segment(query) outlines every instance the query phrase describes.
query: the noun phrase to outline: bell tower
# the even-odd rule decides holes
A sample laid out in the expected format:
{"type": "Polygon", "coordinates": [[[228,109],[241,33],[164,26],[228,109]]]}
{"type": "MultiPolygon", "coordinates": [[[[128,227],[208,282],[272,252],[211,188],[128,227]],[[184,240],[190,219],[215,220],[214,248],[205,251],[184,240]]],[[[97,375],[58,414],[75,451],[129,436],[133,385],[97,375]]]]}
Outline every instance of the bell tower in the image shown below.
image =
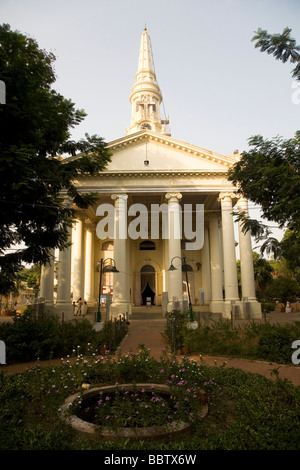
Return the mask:
{"type": "Polygon", "coordinates": [[[153,63],[150,38],[145,27],[141,38],[139,58],[138,69],[136,75],[136,79],[131,92],[130,99],[132,110],[131,124],[126,130],[128,135],[143,130],[151,130],[157,133],[167,134],[165,124],[169,124],[167,120],[162,121],[160,117],[160,107],[162,100],[162,95],[156,79],[156,76],[153,63]]]}

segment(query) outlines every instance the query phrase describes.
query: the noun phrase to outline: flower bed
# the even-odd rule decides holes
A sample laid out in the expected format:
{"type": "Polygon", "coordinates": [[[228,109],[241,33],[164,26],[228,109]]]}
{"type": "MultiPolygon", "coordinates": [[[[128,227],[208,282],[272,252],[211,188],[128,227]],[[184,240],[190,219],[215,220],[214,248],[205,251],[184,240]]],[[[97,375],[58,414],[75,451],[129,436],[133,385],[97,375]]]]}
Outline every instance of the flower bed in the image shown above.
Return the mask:
{"type": "Polygon", "coordinates": [[[193,391],[190,387],[183,391],[179,389],[183,383],[173,390],[170,386],[162,384],[127,384],[99,387],[86,391],[78,399],[78,393],[67,398],[61,410],[66,419],[74,429],[92,435],[109,438],[148,438],[168,435],[180,432],[190,427],[194,417],[194,413],[197,413],[197,417],[204,418],[208,411],[205,392],[195,385],[193,391]],[[72,414],[67,413],[70,409],[72,414]]]}

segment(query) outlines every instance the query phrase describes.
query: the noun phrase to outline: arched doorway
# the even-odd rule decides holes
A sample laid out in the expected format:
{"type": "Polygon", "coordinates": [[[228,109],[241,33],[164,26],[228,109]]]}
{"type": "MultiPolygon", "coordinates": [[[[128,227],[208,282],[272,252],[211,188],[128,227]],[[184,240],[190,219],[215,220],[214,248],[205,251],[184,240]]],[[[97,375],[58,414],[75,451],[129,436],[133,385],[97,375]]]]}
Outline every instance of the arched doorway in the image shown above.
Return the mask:
{"type": "Polygon", "coordinates": [[[141,288],[142,304],[145,305],[154,305],[155,301],[155,293],[156,288],[155,283],[156,285],[155,278],[155,270],[153,266],[149,265],[146,265],[141,268],[141,288]]]}

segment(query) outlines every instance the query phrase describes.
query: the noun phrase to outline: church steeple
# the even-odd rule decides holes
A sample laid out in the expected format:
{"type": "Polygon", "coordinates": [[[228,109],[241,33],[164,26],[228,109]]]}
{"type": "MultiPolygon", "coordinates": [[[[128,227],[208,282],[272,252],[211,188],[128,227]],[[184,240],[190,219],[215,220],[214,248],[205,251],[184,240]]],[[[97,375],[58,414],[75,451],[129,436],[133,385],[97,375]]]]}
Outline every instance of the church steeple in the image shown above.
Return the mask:
{"type": "Polygon", "coordinates": [[[162,95],[156,79],[156,77],[151,49],[150,38],[145,27],[141,38],[138,68],[136,75],[136,80],[131,92],[130,99],[132,107],[132,112],[131,125],[127,129],[127,135],[144,129],[148,129],[158,133],[166,133],[165,127],[162,123],[160,116],[160,105],[162,101],[162,95]]]}

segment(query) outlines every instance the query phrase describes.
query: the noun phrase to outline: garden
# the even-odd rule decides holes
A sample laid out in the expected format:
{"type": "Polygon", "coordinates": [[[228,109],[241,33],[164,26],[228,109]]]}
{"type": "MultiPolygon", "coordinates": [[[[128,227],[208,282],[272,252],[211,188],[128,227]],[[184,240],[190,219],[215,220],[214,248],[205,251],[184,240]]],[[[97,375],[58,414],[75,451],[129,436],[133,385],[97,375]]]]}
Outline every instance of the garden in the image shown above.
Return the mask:
{"type": "Polygon", "coordinates": [[[180,352],[184,349],[193,355],[197,354],[236,357],[274,362],[280,364],[291,364],[291,346],[294,341],[300,339],[300,321],[296,321],[292,323],[281,325],[274,323],[249,321],[233,326],[231,320],[226,319],[212,320],[209,314],[203,316],[196,329],[189,328],[189,311],[182,312],[175,310],[167,315],[167,323],[165,331],[166,336],[174,353],[180,352]]]}
{"type": "Polygon", "coordinates": [[[274,381],[238,370],[200,365],[193,361],[163,354],[159,361],[152,358],[143,345],[137,354],[129,353],[122,358],[110,354],[96,355],[91,348],[85,356],[78,350],[71,357],[61,358],[61,365],[41,368],[39,361],[25,372],[10,375],[4,372],[0,373],[0,419],[1,423],[0,438],[0,449],[5,450],[190,450],[230,450],[279,449],[286,450],[299,449],[300,409],[300,389],[288,382],[278,378],[274,381]],[[113,431],[121,427],[137,429],[136,438],[106,438],[97,433],[90,437],[73,428],[65,418],[62,409],[69,396],[76,395],[76,401],[66,416],[82,416],[81,402],[86,391],[102,385],[118,386],[119,394],[99,393],[92,414],[92,421],[113,431]],[[146,438],[138,430],[153,424],[166,427],[175,420],[184,421],[189,425],[184,433],[180,433],[146,438]],[[170,390],[168,399],[157,390],[157,384],[167,385],[170,390]],[[148,393],[142,388],[138,391],[134,385],[139,383],[149,384],[148,393]],[[205,403],[209,409],[207,414],[199,413],[205,403]],[[128,383],[133,385],[130,389],[128,383]]]}
{"type": "MultiPolygon", "coordinates": [[[[158,450],[162,451],[175,450],[298,450],[300,446],[300,388],[276,376],[274,380],[225,366],[210,367],[168,350],[163,351],[159,360],[154,359],[147,348],[141,344],[138,353],[129,352],[124,356],[119,355],[117,347],[127,331],[127,326],[116,335],[107,323],[101,332],[96,332],[84,320],[72,325],[63,325],[50,315],[37,319],[28,311],[24,317],[16,319],[13,324],[1,326],[1,334],[6,334],[5,340],[16,346],[17,355],[10,360],[18,361],[23,357],[27,340],[32,355],[39,353],[44,358],[59,357],[58,365],[42,366],[40,356],[36,356],[35,364],[22,373],[9,374],[4,371],[0,371],[0,450],[7,450],[158,450]],[[76,418],[93,427],[94,432],[90,434],[71,425],[76,418]],[[114,335],[116,340],[111,351],[108,346],[114,335]],[[22,331],[23,341],[16,345],[22,331]],[[93,391],[92,401],[86,400],[93,391]],[[149,434],[145,433],[148,428],[154,430],[149,434]],[[67,354],[57,356],[61,351],[67,354]],[[120,429],[127,431],[120,435],[120,429]]],[[[183,313],[181,329],[177,331],[178,341],[187,340],[196,345],[202,335],[204,344],[198,343],[198,349],[207,351],[222,331],[221,343],[235,342],[235,332],[223,324],[203,324],[196,330],[187,330],[183,313]]],[[[268,350],[275,337],[275,329],[259,336],[264,339],[260,346],[268,350]]],[[[277,339],[277,355],[288,334],[283,327],[282,337],[277,339]]],[[[241,335],[254,335],[254,324],[251,331],[237,331],[241,335]]],[[[280,356],[284,362],[283,347],[280,356]]]]}

